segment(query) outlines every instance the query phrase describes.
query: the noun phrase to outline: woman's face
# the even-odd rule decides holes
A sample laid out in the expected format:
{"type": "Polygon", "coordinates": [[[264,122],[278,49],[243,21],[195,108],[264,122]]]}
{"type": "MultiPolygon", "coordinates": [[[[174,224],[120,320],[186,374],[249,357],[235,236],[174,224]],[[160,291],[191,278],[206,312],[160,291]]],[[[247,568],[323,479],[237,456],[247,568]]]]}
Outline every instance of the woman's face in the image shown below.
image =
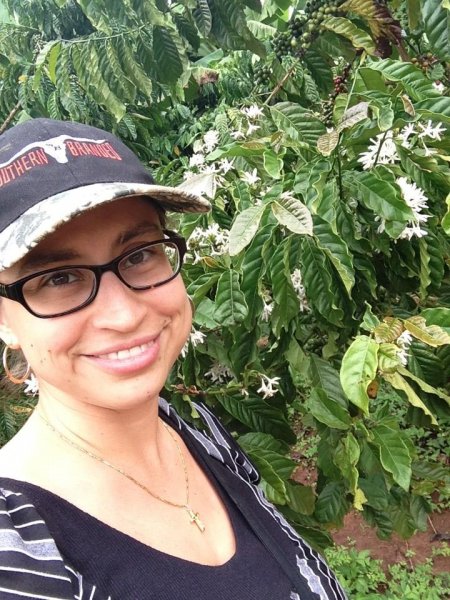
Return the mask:
{"type": "MultiPolygon", "coordinates": [[[[0,308],[2,339],[21,348],[39,382],[40,396],[58,399],[70,404],[81,402],[107,408],[126,409],[149,399],[157,398],[171,368],[186,340],[191,326],[191,311],[184,286],[180,276],[168,283],[150,290],[136,291],[129,289],[111,272],[105,272],[102,277],[97,297],[91,304],[72,314],[46,319],[36,318],[17,302],[3,299],[0,308]]],[[[48,268],[77,264],[93,265],[106,263],[121,254],[143,243],[163,238],[157,211],[143,198],[125,198],[86,212],[62,226],[46,238],[21,261],[2,273],[2,282],[9,283],[29,274],[48,268]]]]}

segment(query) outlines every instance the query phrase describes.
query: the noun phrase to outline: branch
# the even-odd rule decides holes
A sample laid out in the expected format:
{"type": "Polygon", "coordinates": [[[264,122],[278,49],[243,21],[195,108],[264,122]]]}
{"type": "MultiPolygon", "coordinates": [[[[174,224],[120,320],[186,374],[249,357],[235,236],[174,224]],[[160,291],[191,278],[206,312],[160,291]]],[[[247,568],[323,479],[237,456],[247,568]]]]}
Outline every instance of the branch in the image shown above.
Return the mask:
{"type": "Polygon", "coordinates": [[[16,114],[19,110],[20,110],[21,106],[20,100],[13,108],[10,112],[3,124],[0,127],[0,135],[5,131],[16,114]]]}

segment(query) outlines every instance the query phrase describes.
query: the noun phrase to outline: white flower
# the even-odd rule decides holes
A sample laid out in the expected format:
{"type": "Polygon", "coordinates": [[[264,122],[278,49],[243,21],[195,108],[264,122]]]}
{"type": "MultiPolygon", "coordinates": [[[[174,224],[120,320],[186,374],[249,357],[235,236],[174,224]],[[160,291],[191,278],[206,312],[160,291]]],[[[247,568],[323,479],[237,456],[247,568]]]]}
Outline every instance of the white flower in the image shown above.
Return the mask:
{"type": "Polygon", "coordinates": [[[220,137],[218,132],[215,130],[210,130],[204,135],[203,140],[204,146],[207,151],[210,152],[218,145],[220,137]]]}
{"type": "Polygon", "coordinates": [[[280,379],[280,377],[276,377],[270,378],[265,375],[261,374],[261,385],[257,392],[263,394],[263,399],[265,399],[273,396],[277,393],[280,379]]]}
{"type": "Polygon", "coordinates": [[[433,84],[434,89],[440,93],[443,93],[445,89],[445,86],[439,81],[434,81],[433,84]]]}
{"type": "Polygon", "coordinates": [[[406,366],[408,362],[408,358],[409,354],[407,352],[410,346],[413,339],[412,335],[406,330],[396,339],[396,344],[398,347],[397,355],[402,365],[406,366]]]}
{"type": "Polygon", "coordinates": [[[396,182],[400,187],[404,201],[411,209],[413,213],[413,217],[399,236],[400,239],[406,239],[411,240],[412,237],[424,237],[428,232],[420,227],[420,223],[425,223],[431,216],[422,213],[422,210],[428,209],[428,200],[422,189],[418,187],[415,183],[409,183],[405,177],[401,177],[396,180],[396,182]]]}
{"type": "Polygon", "coordinates": [[[417,133],[415,127],[413,123],[408,123],[401,131],[399,135],[399,137],[402,141],[401,140],[401,145],[406,148],[410,148],[411,147],[411,143],[409,141],[409,137],[417,133]]]}
{"type": "Polygon", "coordinates": [[[260,126],[250,123],[247,130],[246,135],[249,136],[256,131],[260,129],[260,126]]]}
{"type": "Polygon", "coordinates": [[[245,137],[244,133],[239,130],[229,133],[234,140],[245,139],[245,137]]]}
{"type": "Polygon", "coordinates": [[[222,365],[217,362],[214,362],[209,371],[205,372],[205,377],[208,377],[214,383],[218,382],[219,383],[224,383],[233,378],[233,374],[231,370],[226,366],[222,365]]]}
{"type": "Polygon", "coordinates": [[[260,180],[259,176],[257,174],[257,170],[256,168],[251,172],[244,172],[242,175],[242,180],[246,182],[246,183],[250,185],[254,185],[256,182],[260,180]]]}
{"type": "Polygon", "coordinates": [[[224,158],[219,161],[219,168],[222,172],[224,174],[228,173],[233,167],[233,161],[231,161],[225,158],[224,158]]]}
{"type": "Polygon", "coordinates": [[[222,230],[217,223],[214,223],[206,228],[196,227],[191,234],[188,240],[188,245],[189,249],[197,258],[198,261],[202,255],[216,256],[220,256],[228,252],[229,234],[228,230],[222,230]]]}
{"type": "MultiPolygon", "coordinates": [[[[193,327],[189,336],[189,340],[193,347],[203,343],[206,337],[206,335],[201,332],[197,330],[193,327]]],[[[181,351],[181,354],[184,359],[188,351],[189,346],[189,342],[187,340],[184,346],[181,351]]]]}
{"type": "Polygon", "coordinates": [[[296,268],[291,275],[291,281],[295,291],[299,299],[300,309],[301,313],[302,312],[309,309],[308,302],[306,296],[305,289],[302,283],[302,279],[300,269],[296,268]]]}
{"type": "Polygon", "coordinates": [[[357,160],[362,164],[364,169],[367,170],[371,168],[376,164],[394,164],[395,162],[400,160],[398,155],[393,137],[392,131],[388,131],[388,132],[380,134],[370,140],[372,142],[367,151],[360,154],[357,160]]]}
{"type": "Polygon", "coordinates": [[[190,157],[189,162],[189,166],[192,167],[199,166],[203,165],[205,161],[205,156],[201,153],[195,153],[190,157]]]}
{"type": "Polygon", "coordinates": [[[260,117],[264,115],[263,109],[257,105],[255,104],[254,104],[249,107],[245,107],[240,111],[245,115],[246,115],[249,120],[255,120],[260,117]]]}
{"type": "Polygon", "coordinates": [[[203,165],[200,170],[202,173],[209,174],[213,174],[217,173],[218,169],[218,167],[213,163],[208,165],[203,165]]]}
{"type": "Polygon", "coordinates": [[[441,134],[445,132],[446,130],[442,125],[440,121],[435,127],[430,119],[429,120],[425,126],[419,122],[418,124],[422,131],[419,135],[419,138],[428,137],[436,140],[441,141],[441,134]]]}
{"type": "Polygon", "coordinates": [[[34,374],[35,373],[31,373],[29,378],[24,381],[25,386],[24,391],[25,394],[34,396],[38,394],[39,390],[39,384],[37,379],[34,374]]]}
{"type": "Polygon", "coordinates": [[[261,315],[261,319],[266,322],[269,321],[270,315],[272,314],[274,306],[272,301],[267,303],[263,300],[263,307],[261,315]]]}
{"type": "Polygon", "coordinates": [[[193,171],[189,170],[188,170],[184,172],[183,177],[184,180],[187,181],[196,175],[195,174],[193,171]]]}

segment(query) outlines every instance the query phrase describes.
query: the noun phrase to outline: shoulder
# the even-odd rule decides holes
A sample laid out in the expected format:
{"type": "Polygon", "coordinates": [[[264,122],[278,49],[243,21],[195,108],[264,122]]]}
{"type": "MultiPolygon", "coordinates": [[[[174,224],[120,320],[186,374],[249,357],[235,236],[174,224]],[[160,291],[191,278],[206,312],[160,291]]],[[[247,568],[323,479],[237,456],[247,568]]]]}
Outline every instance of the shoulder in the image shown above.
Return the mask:
{"type": "Polygon", "coordinates": [[[63,561],[54,541],[50,535],[47,527],[33,504],[26,495],[14,489],[14,482],[10,482],[0,479],[0,562],[2,598],[7,598],[20,596],[25,598],[42,597],[33,595],[36,591],[44,591],[48,596],[62,598],[73,598],[71,580],[68,575],[63,561]]]}

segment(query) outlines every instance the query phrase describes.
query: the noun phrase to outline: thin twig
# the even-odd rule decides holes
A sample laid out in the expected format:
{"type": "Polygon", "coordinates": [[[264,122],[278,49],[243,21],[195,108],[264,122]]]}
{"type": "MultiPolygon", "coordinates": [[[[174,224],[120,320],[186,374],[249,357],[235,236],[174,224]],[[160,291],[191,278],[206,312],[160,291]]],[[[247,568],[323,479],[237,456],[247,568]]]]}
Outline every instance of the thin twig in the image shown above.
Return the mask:
{"type": "Polygon", "coordinates": [[[438,532],[437,531],[429,515],[427,518],[427,519],[430,526],[433,531],[433,532],[436,536],[438,532]]]}
{"type": "Polygon", "coordinates": [[[0,135],[5,131],[12,120],[21,107],[21,105],[20,100],[13,108],[4,122],[0,127],[0,135]]]}
{"type": "Polygon", "coordinates": [[[267,99],[263,104],[268,105],[274,96],[278,93],[285,83],[291,76],[297,67],[298,61],[297,62],[292,65],[292,66],[285,75],[277,84],[276,86],[267,99]]]}

